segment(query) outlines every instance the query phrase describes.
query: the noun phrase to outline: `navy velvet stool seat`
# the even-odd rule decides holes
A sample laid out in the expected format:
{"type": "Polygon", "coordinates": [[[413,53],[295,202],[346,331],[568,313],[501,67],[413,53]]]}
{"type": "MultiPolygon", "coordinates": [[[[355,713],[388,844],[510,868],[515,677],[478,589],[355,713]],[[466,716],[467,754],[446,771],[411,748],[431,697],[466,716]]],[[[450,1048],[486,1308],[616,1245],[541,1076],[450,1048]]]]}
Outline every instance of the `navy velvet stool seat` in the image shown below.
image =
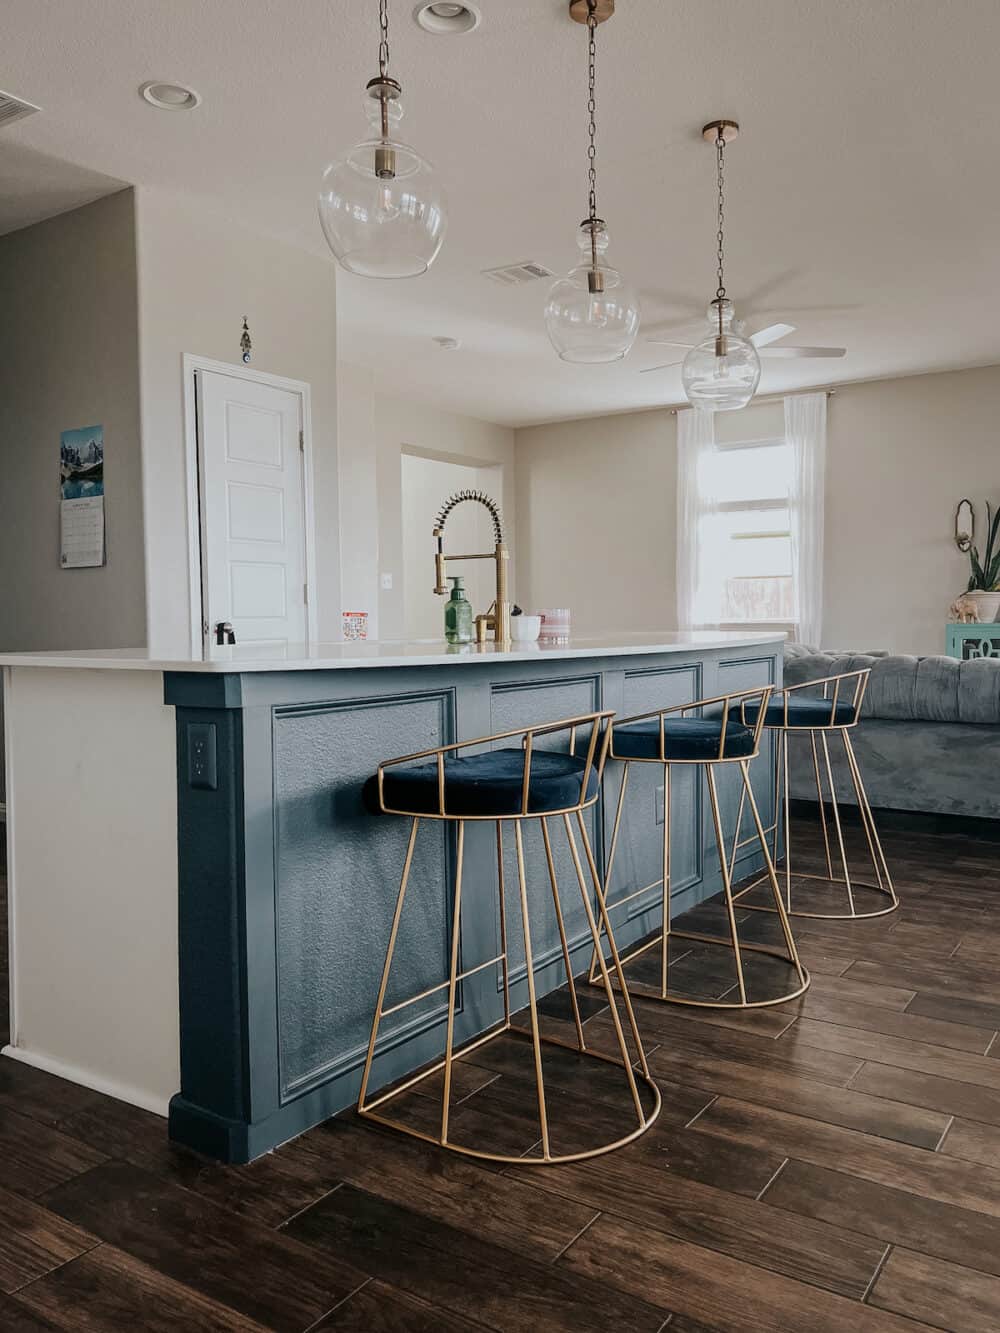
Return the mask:
{"type": "MultiPolygon", "coordinates": [[[[444,758],[444,783],[445,805],[451,816],[492,819],[522,814],[525,757],[522,749],[505,748],[477,755],[444,758]]],[[[578,804],[587,763],[584,757],[538,750],[532,756],[526,814],[537,815],[558,812],[578,804]]],[[[437,763],[427,762],[387,769],[382,780],[385,813],[437,814],[439,805],[439,779],[437,763]]],[[[377,774],[365,784],[365,802],[370,811],[381,814],[377,774]]],[[[587,774],[586,800],[597,798],[599,777],[592,763],[587,774]]]]}
{"type": "MultiPolygon", "coordinates": [[[[855,707],[852,703],[839,701],[835,703],[822,698],[800,696],[792,689],[772,696],[765,713],[765,727],[770,728],[808,729],[853,726],[857,720],[855,707]]],[[[749,726],[755,725],[759,709],[754,705],[747,705],[742,712],[749,726]]]]}
{"type": "MultiPolygon", "coordinates": [[[[789,915],[832,920],[857,920],[885,915],[897,909],[898,901],[849,732],[859,721],[871,671],[870,667],[789,686],[773,696],[764,711],[764,726],[778,735],[774,825],[765,831],[772,836],[772,857],[783,873],[785,910],[789,915]],[[789,769],[789,740],[794,735],[798,744],[809,738],[826,873],[794,870],[790,812],[789,769]],[[851,786],[858,811],[873,877],[862,879],[851,873],[830,753],[830,741],[836,737],[842,745],[851,786]],[[793,878],[834,890],[834,903],[818,902],[814,888],[811,905],[793,902],[793,878]],[[829,798],[836,849],[834,853],[827,818],[827,794],[829,798]],[[856,894],[859,889],[873,895],[869,906],[859,905],[856,894]],[[784,854],[779,856],[779,825],[782,809],[784,854]],[[839,860],[839,874],[834,869],[835,854],[839,860]],[[840,905],[846,897],[846,912],[840,905]]],[[[743,907],[760,911],[774,911],[766,902],[742,901],[764,883],[758,879],[736,895],[743,907]]],[[[740,838],[745,806],[745,793],[741,798],[731,864],[747,841],[740,838]]],[[[743,721],[752,726],[759,715],[749,703],[740,710],[743,721]]]]}
{"type": "Polygon", "coordinates": [[[721,756],[727,760],[753,756],[756,750],[756,741],[753,727],[732,721],[724,727],[721,717],[697,718],[678,717],[663,719],[662,738],[660,720],[659,716],[642,722],[618,725],[615,730],[615,758],[664,761],[715,761],[721,756]]]}
{"type": "Polygon", "coordinates": [[[618,956],[583,813],[596,804],[610,740],[607,711],[440,747],[383,763],[363,787],[364,804],[375,815],[407,817],[412,821],[360,1088],[358,1113],[399,1131],[468,1156],[521,1165],[545,1165],[597,1156],[632,1141],[651,1127],[660,1110],[660,1095],[651,1077],[618,956]],[[494,1150],[488,1144],[456,1142],[450,1128],[454,1062],[506,1034],[531,1041],[540,1148],[521,1156],[494,1150]],[[453,826],[454,885],[450,935],[450,966],[447,980],[391,1005],[385,1004],[420,827],[429,820],[453,826]],[[545,1045],[567,1048],[583,1058],[613,1065],[620,1071],[626,1123],[620,1137],[560,1153],[551,1143],[542,1052],[545,1045]],[[600,959],[600,972],[619,1049],[617,1056],[590,1050],[585,1044],[550,830],[562,824],[594,950],[599,950],[602,927],[609,945],[610,963],[600,959]],[[540,826],[551,905],[558,931],[577,1040],[573,1044],[541,1031],[538,1015],[523,827],[530,820],[540,826]],[[400,1083],[369,1098],[368,1092],[383,1019],[443,991],[447,994],[443,1057],[400,1083]],[[467,964],[462,934],[467,827],[486,822],[495,824],[498,949],[493,957],[467,964]],[[522,1028],[512,1022],[503,836],[505,822],[513,825],[529,1027],[522,1028]],[[433,1132],[385,1113],[391,1102],[443,1071],[440,1113],[433,1132]],[[496,1005],[497,989],[493,979],[499,967],[504,1018],[456,1049],[456,1015],[460,990],[462,1019],[476,1010],[468,979],[481,973],[486,1006],[496,1005]],[[612,970],[619,982],[617,992],[610,979],[612,970]],[[515,738],[518,744],[496,747],[515,738]]]}
{"type": "MultiPolygon", "coordinates": [[[[756,757],[771,696],[770,686],[667,708],[611,723],[609,757],[622,763],[622,775],[605,879],[608,911],[620,908],[660,886],[663,924],[656,934],[620,960],[622,968],[659,945],[659,985],[629,980],[632,992],[661,1002],[705,1007],[751,1009],[780,1003],[802,994],[809,984],[808,974],[799,960],[750,781],[749,762],[756,757]],[[730,940],[671,927],[671,772],[676,766],[696,765],[705,775],[722,878],[730,940]],[[741,777],[741,807],[749,800],[765,871],[781,921],[786,949],[742,941],[737,928],[732,880],[715,769],[735,764],[741,777]],[[631,766],[635,764],[660,764],[663,776],[663,831],[661,876],[611,901],[611,886],[631,766]],[[737,999],[702,1000],[671,987],[670,941],[678,939],[731,948],[735,969],[737,999]],[[777,957],[791,969],[793,975],[762,995],[751,995],[744,967],[744,951],[777,957]]],[[[589,978],[595,984],[604,964],[598,949],[594,951],[589,978]]]]}

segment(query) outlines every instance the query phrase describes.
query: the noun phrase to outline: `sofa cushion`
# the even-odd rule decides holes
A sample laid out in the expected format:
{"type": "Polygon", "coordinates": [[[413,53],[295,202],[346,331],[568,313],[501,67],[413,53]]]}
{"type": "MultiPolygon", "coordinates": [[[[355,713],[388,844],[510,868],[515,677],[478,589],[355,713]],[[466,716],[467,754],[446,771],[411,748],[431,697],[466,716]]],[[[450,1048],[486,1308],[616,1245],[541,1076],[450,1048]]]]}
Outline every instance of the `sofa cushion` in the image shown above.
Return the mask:
{"type": "Polygon", "coordinates": [[[790,685],[867,668],[872,670],[861,716],[900,721],[958,722],[983,725],[1000,725],[1000,660],[984,659],[965,661],[943,656],[924,657],[898,656],[874,657],[870,655],[817,653],[813,655],[786,657],[784,668],[785,682],[790,685]]]}

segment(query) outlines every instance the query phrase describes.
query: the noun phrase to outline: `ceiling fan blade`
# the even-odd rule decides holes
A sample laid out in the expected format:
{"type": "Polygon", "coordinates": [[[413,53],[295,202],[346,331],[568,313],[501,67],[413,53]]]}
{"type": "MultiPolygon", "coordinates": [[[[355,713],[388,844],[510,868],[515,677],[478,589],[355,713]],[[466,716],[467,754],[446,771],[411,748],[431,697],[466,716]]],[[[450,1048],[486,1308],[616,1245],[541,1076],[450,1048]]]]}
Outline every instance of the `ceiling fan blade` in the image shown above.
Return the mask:
{"type": "Polygon", "coordinates": [[[660,365],[641,369],[639,373],[645,374],[660,371],[677,366],[682,364],[681,359],[673,362],[667,363],[660,365]]]}
{"type": "Polygon", "coordinates": [[[785,323],[777,323],[766,327],[751,335],[749,340],[759,349],[765,347],[795,331],[796,326],[785,323]]]}
{"type": "Polygon", "coordinates": [[[759,349],[762,356],[772,358],[838,358],[846,355],[847,348],[826,347],[791,346],[786,345],[779,347],[763,347],[759,349]]]}
{"type": "Polygon", "coordinates": [[[684,348],[689,349],[696,345],[689,342],[667,339],[649,337],[644,339],[645,342],[654,345],[659,345],[684,348]]]}

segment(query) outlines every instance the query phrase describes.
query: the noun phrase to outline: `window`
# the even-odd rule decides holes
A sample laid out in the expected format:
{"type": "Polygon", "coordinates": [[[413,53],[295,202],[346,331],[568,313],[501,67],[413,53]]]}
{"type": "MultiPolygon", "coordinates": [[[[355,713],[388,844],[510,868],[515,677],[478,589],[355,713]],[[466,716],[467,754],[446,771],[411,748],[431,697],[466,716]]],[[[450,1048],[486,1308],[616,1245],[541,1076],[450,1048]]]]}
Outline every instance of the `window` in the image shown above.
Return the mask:
{"type": "Polygon", "coordinates": [[[755,405],[730,424],[725,418],[717,428],[724,438],[716,439],[715,414],[683,408],[677,415],[677,519],[676,576],[678,625],[684,630],[753,623],[792,628],[801,642],[820,645],[822,628],[822,592],[827,398],[824,392],[786,396],[780,417],[765,405],[755,405]],[[758,438],[733,440],[732,433],[757,429],[758,438]]]}
{"type": "Polygon", "coordinates": [[[720,544],[716,566],[720,580],[720,618],[722,623],[794,623],[795,617],[792,571],[792,546],[789,501],[793,462],[791,446],[782,437],[717,446],[708,463],[715,475],[706,478],[717,509],[716,539],[720,544]]]}

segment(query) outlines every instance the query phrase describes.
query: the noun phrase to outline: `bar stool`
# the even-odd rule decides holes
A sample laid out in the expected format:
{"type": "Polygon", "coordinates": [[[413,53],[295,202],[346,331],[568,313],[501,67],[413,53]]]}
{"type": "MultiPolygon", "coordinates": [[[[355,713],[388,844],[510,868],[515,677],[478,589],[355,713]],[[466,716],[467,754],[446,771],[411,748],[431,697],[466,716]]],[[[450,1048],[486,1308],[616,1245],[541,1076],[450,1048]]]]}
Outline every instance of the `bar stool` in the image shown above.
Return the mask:
{"type": "Polygon", "coordinates": [[[606,711],[439,747],[384,762],[365,786],[365,802],[373,813],[408,817],[412,822],[360,1088],[357,1113],[402,1132],[471,1157],[523,1165],[555,1164],[596,1156],[633,1141],[653,1124],[660,1110],[660,1094],[651,1078],[614,941],[583,813],[597,802],[609,743],[606,711]],[[534,1059],[534,1078],[542,1153],[519,1156],[456,1144],[449,1137],[452,1072],[456,1061],[507,1032],[530,1038],[534,1059]],[[449,980],[387,1008],[385,1000],[419,829],[424,820],[449,822],[457,827],[449,980]],[[579,1151],[555,1154],[550,1143],[542,1053],[543,1044],[559,1046],[622,1068],[622,1090],[634,1108],[634,1126],[620,1138],[579,1151]],[[593,944],[601,938],[576,837],[582,845],[599,917],[610,943],[611,965],[619,979],[626,1018],[636,1054],[631,1057],[608,970],[602,958],[601,972],[621,1059],[587,1049],[576,993],[550,834],[550,819],[563,825],[593,944]],[[575,1045],[539,1031],[522,826],[531,819],[540,823],[550,888],[577,1035],[575,1045]],[[444,1057],[401,1084],[369,1099],[368,1086],[382,1018],[445,989],[448,997],[444,1057]],[[500,951],[497,956],[460,970],[461,913],[466,824],[484,822],[495,824],[499,901],[500,951]],[[513,823],[530,1021],[528,1029],[512,1024],[503,857],[503,822],[513,823]],[[503,1021],[456,1051],[453,1046],[458,983],[497,964],[501,968],[504,1012],[503,1021]],[[444,1070],[439,1134],[431,1135],[384,1114],[392,1100],[444,1070]],[[537,739],[567,733],[569,752],[535,747],[537,739]],[[472,755],[460,752],[515,739],[519,744],[472,755]]]}
{"type": "MultiPolygon", "coordinates": [[[[609,895],[631,764],[659,764],[663,772],[663,828],[661,877],[607,905],[609,912],[662,885],[662,931],[619,960],[623,966],[660,944],[660,986],[630,981],[631,993],[662,1002],[708,1008],[745,1009],[768,1007],[796,998],[807,989],[810,976],[799,960],[749,776],[749,762],[757,756],[771,686],[657,710],[611,723],[610,757],[624,764],[606,873],[605,894],[609,895]],[[698,932],[672,929],[670,900],[671,866],[670,795],[672,768],[695,765],[705,772],[730,933],[730,942],[698,932]],[[785,938],[786,950],[740,940],[735,915],[731,864],[728,860],[715,769],[735,763],[742,779],[741,797],[749,801],[765,866],[785,938]],[[669,946],[671,938],[731,947],[735,960],[738,1000],[705,1000],[669,992],[669,946]],[[743,951],[774,956],[793,967],[798,983],[788,992],[762,999],[749,999],[744,971],[743,951]],[[751,725],[734,718],[733,710],[748,700],[757,700],[757,721],[751,725]]],[[[604,963],[596,949],[591,962],[590,981],[595,985],[598,966],[604,963]]]]}
{"type": "MultiPolygon", "coordinates": [[[[895,912],[899,904],[849,733],[858,723],[870,675],[870,667],[788,687],[772,697],[763,714],[765,728],[779,733],[775,796],[775,824],[765,831],[772,835],[773,859],[777,864],[779,813],[783,809],[785,909],[792,916],[831,920],[862,920],[895,912]],[[827,872],[826,876],[793,870],[789,786],[789,737],[809,735],[827,872]],[[876,882],[852,878],[846,853],[828,740],[835,735],[841,739],[876,882]],[[846,912],[811,911],[792,907],[792,877],[845,887],[848,908],[846,912]],[[822,751],[842,874],[835,876],[818,751],[822,751]],[[863,888],[885,896],[889,904],[870,910],[857,910],[854,889],[863,888]],[[805,693],[822,687],[822,696],[805,693]]],[[[733,863],[741,845],[739,834],[745,809],[742,794],[732,857],[733,863]]],[[[758,712],[749,704],[743,711],[743,720],[749,724],[759,721],[758,712]]],[[[762,877],[739,891],[738,901],[760,886],[762,877]]],[[[774,911],[765,904],[741,903],[748,910],[774,911]]]]}

